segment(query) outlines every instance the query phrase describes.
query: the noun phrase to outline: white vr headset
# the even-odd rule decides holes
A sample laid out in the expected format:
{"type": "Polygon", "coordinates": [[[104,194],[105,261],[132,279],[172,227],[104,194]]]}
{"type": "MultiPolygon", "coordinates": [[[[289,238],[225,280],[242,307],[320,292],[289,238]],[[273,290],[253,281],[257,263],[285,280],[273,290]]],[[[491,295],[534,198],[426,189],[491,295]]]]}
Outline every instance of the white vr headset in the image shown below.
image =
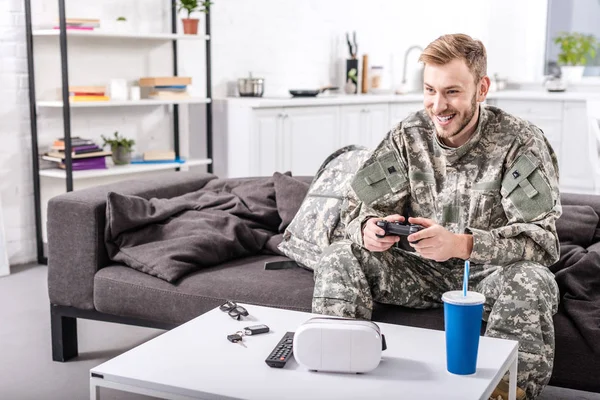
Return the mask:
{"type": "Polygon", "coordinates": [[[301,365],[310,370],[321,371],[355,373],[364,373],[374,369],[380,364],[382,351],[386,349],[385,337],[381,333],[378,325],[370,321],[337,318],[331,317],[315,317],[307,321],[299,327],[295,333],[293,341],[293,352],[295,360],[301,365]]]}

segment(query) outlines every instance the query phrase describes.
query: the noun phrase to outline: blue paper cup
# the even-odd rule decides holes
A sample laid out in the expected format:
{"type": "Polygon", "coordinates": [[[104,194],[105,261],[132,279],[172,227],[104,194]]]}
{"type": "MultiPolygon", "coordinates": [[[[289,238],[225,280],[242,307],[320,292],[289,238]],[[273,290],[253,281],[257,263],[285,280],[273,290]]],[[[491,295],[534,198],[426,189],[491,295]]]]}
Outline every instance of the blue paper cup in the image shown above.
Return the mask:
{"type": "Polygon", "coordinates": [[[461,375],[467,375],[474,374],[476,371],[479,341],[485,296],[476,292],[467,292],[467,296],[463,296],[463,291],[451,291],[443,294],[445,328],[446,348],[447,370],[451,373],[461,375]]]}

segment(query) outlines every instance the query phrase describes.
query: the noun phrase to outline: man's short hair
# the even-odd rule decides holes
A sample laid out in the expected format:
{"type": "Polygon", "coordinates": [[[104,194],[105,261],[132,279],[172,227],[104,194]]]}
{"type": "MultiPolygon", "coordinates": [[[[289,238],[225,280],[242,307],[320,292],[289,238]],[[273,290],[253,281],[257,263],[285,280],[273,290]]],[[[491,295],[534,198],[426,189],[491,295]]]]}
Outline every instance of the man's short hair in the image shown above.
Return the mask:
{"type": "Polygon", "coordinates": [[[440,37],[429,44],[419,57],[419,61],[428,64],[444,65],[455,59],[461,59],[465,61],[469,69],[473,75],[476,83],[483,77],[487,75],[487,57],[485,47],[481,41],[476,40],[465,34],[448,34],[440,37]]]}

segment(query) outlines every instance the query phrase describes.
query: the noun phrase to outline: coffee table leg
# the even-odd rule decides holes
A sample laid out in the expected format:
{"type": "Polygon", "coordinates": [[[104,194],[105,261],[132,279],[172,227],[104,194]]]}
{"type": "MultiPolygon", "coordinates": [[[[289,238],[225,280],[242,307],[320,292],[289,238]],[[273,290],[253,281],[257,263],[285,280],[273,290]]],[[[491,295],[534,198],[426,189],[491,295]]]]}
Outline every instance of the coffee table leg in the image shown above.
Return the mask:
{"type": "Polygon", "coordinates": [[[509,368],[509,399],[512,400],[516,400],[517,375],[518,361],[518,357],[514,355],[514,359],[509,368]]]}
{"type": "Polygon", "coordinates": [[[100,387],[96,385],[95,380],[93,377],[90,381],[90,400],[100,400],[100,396],[99,393],[100,387]]]}

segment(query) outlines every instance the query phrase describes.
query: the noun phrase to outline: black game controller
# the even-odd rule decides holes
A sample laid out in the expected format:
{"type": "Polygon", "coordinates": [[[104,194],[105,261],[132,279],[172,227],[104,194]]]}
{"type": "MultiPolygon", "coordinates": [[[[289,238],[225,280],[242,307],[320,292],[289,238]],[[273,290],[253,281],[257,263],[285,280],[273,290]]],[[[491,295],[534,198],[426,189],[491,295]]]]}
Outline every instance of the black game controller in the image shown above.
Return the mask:
{"type": "Polygon", "coordinates": [[[406,225],[399,222],[392,222],[384,220],[377,220],[376,225],[384,230],[386,234],[382,235],[376,234],[377,237],[381,238],[392,235],[399,236],[407,236],[414,233],[418,232],[425,227],[416,224],[406,225]]]}

